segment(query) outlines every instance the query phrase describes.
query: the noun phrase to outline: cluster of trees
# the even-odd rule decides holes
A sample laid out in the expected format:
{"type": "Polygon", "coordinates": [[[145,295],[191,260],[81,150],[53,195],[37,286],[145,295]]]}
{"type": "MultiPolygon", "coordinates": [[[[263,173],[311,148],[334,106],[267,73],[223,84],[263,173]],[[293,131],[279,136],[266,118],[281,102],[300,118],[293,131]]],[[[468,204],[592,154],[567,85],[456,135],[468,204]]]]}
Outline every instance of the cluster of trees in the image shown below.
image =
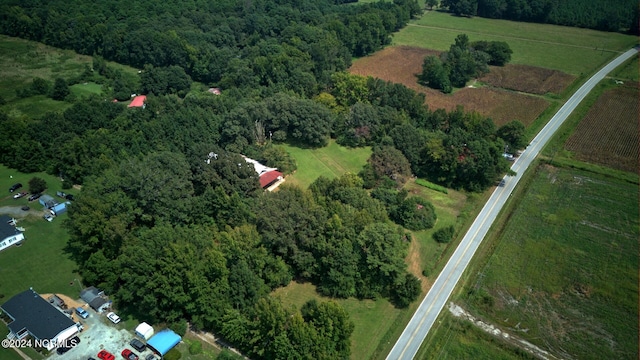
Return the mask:
{"type": "Polygon", "coordinates": [[[473,16],[477,15],[482,17],[555,24],[618,32],[630,32],[638,35],[638,15],[639,11],[637,1],[633,0],[610,1],[606,0],[566,0],[560,1],[552,0],[442,0],[440,4],[459,16],[473,16]]]}
{"type": "Polygon", "coordinates": [[[44,95],[58,101],[69,100],[74,100],[69,98],[71,93],[67,81],[62,78],[56,78],[53,85],[48,81],[36,76],[28,87],[21,89],[16,89],[16,93],[18,97],[22,98],[39,95],[44,95]]]}
{"type": "Polygon", "coordinates": [[[250,89],[270,87],[272,91],[292,90],[309,96],[329,80],[331,73],[345,69],[350,65],[351,57],[366,55],[390,43],[390,34],[406,25],[410,18],[420,13],[421,9],[416,0],[398,0],[350,6],[339,5],[345,1],[327,0],[259,0],[248,2],[241,0],[215,1],[194,0],[188,3],[173,0],[160,3],[153,0],[137,1],[134,7],[130,3],[114,0],[98,2],[80,1],[71,6],[64,0],[40,1],[20,1],[10,0],[0,5],[0,33],[43,42],[56,47],[74,50],[80,54],[95,55],[142,69],[147,64],[157,68],[180,67],[195,80],[227,88],[240,87],[250,89]]]}
{"type": "Polygon", "coordinates": [[[420,83],[447,93],[452,92],[452,86],[459,87],[464,87],[467,81],[474,77],[479,77],[489,71],[488,65],[503,66],[510,61],[512,52],[509,46],[506,42],[495,41],[489,42],[485,41],[481,41],[470,43],[466,34],[460,34],[455,38],[455,43],[451,45],[449,51],[442,53],[440,57],[432,56],[425,57],[422,68],[424,68],[418,78],[420,83]]]}

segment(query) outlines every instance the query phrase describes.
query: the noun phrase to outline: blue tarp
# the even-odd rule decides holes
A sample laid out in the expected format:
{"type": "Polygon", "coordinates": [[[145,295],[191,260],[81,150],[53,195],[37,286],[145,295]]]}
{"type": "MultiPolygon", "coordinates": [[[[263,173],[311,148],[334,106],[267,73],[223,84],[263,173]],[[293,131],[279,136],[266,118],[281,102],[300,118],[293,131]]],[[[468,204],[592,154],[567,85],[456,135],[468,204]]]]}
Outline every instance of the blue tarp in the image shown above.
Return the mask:
{"type": "Polygon", "coordinates": [[[181,337],[170,329],[166,329],[161,331],[147,341],[147,345],[152,348],[158,353],[163,356],[174,347],[181,341],[181,337]]]}

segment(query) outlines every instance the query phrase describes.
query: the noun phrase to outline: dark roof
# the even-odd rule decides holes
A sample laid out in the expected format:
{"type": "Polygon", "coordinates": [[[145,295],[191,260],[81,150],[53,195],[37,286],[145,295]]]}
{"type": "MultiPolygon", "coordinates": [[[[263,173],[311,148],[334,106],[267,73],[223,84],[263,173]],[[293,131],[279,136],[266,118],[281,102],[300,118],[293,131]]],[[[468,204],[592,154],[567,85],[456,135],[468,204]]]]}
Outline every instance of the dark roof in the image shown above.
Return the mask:
{"type": "Polygon", "coordinates": [[[19,233],[19,231],[13,226],[8,223],[12,220],[12,218],[6,215],[1,215],[0,218],[0,241],[1,241],[11,236],[13,236],[19,233]]]}
{"type": "Polygon", "coordinates": [[[39,339],[53,339],[61,332],[75,325],[73,321],[55,308],[37,293],[30,289],[14,296],[1,306],[2,310],[15,320],[7,325],[12,332],[17,333],[25,328],[34,336],[39,339]]]}
{"type": "Polygon", "coordinates": [[[100,307],[106,303],[107,303],[107,300],[99,296],[90,301],[89,303],[90,307],[97,311],[100,307]]]}
{"type": "Polygon", "coordinates": [[[259,178],[260,185],[263,189],[264,188],[270,185],[280,178],[281,178],[283,174],[281,172],[273,170],[274,171],[269,171],[262,174],[259,178]]]}
{"type": "Polygon", "coordinates": [[[91,286],[91,287],[86,288],[81,291],[80,294],[81,299],[88,303],[89,303],[95,299],[95,298],[100,296],[101,290],[100,290],[95,287],[91,286]]]}

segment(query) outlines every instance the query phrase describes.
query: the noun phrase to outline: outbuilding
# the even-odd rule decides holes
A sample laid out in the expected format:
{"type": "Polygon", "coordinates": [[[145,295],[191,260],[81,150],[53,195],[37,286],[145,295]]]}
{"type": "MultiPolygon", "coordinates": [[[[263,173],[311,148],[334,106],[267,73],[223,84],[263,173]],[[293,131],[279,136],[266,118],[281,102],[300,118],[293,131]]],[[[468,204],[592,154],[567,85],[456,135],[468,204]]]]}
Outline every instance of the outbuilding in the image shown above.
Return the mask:
{"type": "Polygon", "coordinates": [[[53,215],[58,216],[66,212],[67,210],[67,206],[71,203],[69,202],[63,202],[65,203],[61,203],[54,206],[50,209],[53,213],[53,215]]]}
{"type": "Polygon", "coordinates": [[[147,345],[150,349],[162,357],[167,354],[170,350],[180,343],[181,337],[173,331],[169,329],[166,329],[161,331],[157,334],[147,341],[147,345]]]}
{"type": "Polygon", "coordinates": [[[154,332],[154,331],[153,327],[145,322],[143,322],[137,326],[135,330],[135,334],[140,337],[146,340],[148,340],[153,336],[154,332]]]}
{"type": "Polygon", "coordinates": [[[57,205],[58,203],[52,196],[45,194],[39,198],[39,203],[48,209],[50,209],[57,205]]]}

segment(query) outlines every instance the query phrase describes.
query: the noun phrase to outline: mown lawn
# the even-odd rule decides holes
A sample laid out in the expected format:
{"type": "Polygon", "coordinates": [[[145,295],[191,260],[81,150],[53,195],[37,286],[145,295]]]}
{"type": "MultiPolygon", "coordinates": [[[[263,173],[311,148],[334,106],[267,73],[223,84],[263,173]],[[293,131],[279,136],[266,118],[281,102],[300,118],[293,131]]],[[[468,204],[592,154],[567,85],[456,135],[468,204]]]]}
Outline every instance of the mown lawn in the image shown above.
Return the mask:
{"type": "Polygon", "coordinates": [[[83,97],[88,96],[94,94],[98,94],[102,93],[102,85],[91,82],[86,83],[77,84],[70,86],[70,91],[78,97],[83,97]]]}
{"type": "Polygon", "coordinates": [[[625,51],[637,43],[637,37],[628,35],[552,25],[516,22],[504,20],[486,19],[477,17],[471,18],[456,17],[444,12],[428,11],[421,18],[411,21],[409,25],[393,36],[393,44],[414,46],[443,51],[448,50],[458,34],[466,33],[470,40],[504,41],[508,43],[513,51],[512,63],[536,66],[554,69],[578,76],[590,73],[617,55],[618,52],[625,51]]]}
{"type": "Polygon", "coordinates": [[[297,171],[291,175],[286,177],[286,182],[306,188],[321,175],[331,179],[338,177],[346,172],[357,173],[362,169],[371,154],[371,148],[357,148],[353,149],[340,146],[332,139],[328,145],[322,148],[312,149],[305,149],[287,145],[283,145],[286,150],[297,161],[297,171]]]}
{"type": "Polygon", "coordinates": [[[591,359],[638,358],[638,243],[639,233],[638,188],[635,184],[580,170],[540,166],[537,170],[531,185],[511,215],[497,242],[496,250],[478,276],[474,275],[467,290],[463,291],[458,300],[493,324],[516,331],[517,335],[562,357],[591,359]]]}

